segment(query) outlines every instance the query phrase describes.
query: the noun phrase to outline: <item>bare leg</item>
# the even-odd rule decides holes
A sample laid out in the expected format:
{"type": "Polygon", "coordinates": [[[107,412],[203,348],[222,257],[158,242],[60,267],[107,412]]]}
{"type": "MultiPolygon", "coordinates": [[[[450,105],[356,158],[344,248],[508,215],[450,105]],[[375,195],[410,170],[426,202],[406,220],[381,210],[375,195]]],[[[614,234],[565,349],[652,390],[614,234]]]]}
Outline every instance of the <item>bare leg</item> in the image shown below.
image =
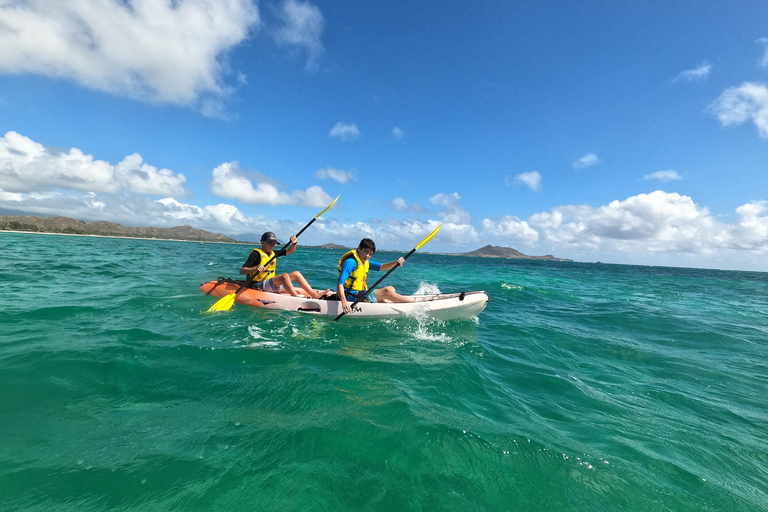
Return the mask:
{"type": "Polygon", "coordinates": [[[289,274],[290,280],[297,282],[302,289],[311,297],[317,299],[321,297],[331,290],[328,289],[322,292],[318,292],[311,287],[300,271],[294,271],[289,274]]]}
{"type": "Polygon", "coordinates": [[[290,275],[286,273],[274,276],[273,281],[275,285],[278,289],[282,285],[288,292],[291,296],[298,296],[298,293],[293,285],[290,275]]]}
{"type": "Polygon", "coordinates": [[[392,302],[399,303],[410,302],[414,302],[413,298],[404,296],[396,293],[394,286],[388,286],[376,290],[376,298],[378,302],[392,302]]]}

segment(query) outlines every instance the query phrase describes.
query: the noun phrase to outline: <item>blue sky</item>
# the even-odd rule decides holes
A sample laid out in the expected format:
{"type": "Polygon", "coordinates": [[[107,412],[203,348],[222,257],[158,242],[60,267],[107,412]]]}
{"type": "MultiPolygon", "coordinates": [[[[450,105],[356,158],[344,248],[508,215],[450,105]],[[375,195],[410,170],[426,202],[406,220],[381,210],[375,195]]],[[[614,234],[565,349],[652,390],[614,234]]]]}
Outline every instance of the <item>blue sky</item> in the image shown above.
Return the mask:
{"type": "Polygon", "coordinates": [[[0,211],[156,226],[189,225],[231,235],[272,230],[287,239],[339,194],[339,203],[301,237],[304,244],[353,244],[368,235],[383,249],[409,250],[442,221],[441,233],[423,250],[461,253],[489,244],[586,261],[759,270],[768,271],[768,4],[755,2],[405,2],[198,0],[104,0],[98,3],[54,0],[0,0],[0,211]]]}

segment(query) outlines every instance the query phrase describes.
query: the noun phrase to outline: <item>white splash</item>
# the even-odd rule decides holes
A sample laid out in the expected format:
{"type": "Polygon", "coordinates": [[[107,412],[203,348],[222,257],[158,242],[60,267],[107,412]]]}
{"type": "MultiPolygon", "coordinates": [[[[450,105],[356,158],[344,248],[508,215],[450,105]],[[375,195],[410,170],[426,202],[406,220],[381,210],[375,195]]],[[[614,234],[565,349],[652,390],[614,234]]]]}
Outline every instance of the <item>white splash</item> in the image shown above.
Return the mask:
{"type": "Polygon", "coordinates": [[[419,285],[418,289],[414,293],[413,295],[436,295],[441,293],[437,285],[432,284],[422,281],[419,285]]]}

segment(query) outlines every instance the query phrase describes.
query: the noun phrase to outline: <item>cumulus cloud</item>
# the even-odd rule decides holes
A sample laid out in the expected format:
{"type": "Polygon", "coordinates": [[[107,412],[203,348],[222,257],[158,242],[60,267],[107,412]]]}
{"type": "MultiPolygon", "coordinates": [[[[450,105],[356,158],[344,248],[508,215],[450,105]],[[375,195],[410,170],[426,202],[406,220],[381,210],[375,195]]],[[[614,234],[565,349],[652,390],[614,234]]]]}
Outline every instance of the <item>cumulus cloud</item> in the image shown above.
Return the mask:
{"type": "Polygon", "coordinates": [[[756,201],[741,206],[736,209],[739,218],[733,229],[733,234],[731,243],[734,248],[743,249],[759,249],[768,250],[768,201],[756,201]]]}
{"type": "Polygon", "coordinates": [[[186,195],[184,184],[187,178],[182,174],[177,174],[167,169],[159,169],[144,162],[139,154],[128,155],[116,165],[101,160],[97,160],[91,155],[85,154],[79,149],[73,148],[65,152],[48,148],[18,133],[11,131],[0,139],[0,189],[9,192],[37,192],[55,189],[63,189],[110,193],[129,192],[152,195],[186,195]]]}
{"type": "Polygon", "coordinates": [[[662,170],[644,176],[642,180],[649,180],[654,179],[665,182],[670,181],[677,180],[681,180],[682,178],[679,173],[675,170],[662,170]]]}
{"type": "Polygon", "coordinates": [[[402,140],[404,138],[404,134],[403,130],[398,127],[394,127],[391,132],[392,137],[398,140],[402,140]]]}
{"type": "Polygon", "coordinates": [[[600,160],[595,153],[590,153],[583,156],[577,160],[572,164],[573,168],[577,170],[583,169],[600,163],[600,160]]]}
{"type": "Polygon", "coordinates": [[[510,177],[505,178],[505,182],[508,186],[513,185],[519,185],[523,184],[527,186],[534,191],[539,191],[541,188],[542,177],[540,173],[534,171],[532,172],[522,173],[515,176],[513,180],[509,178],[510,177]]]}
{"type": "Polygon", "coordinates": [[[698,68],[683,71],[676,76],[673,80],[673,82],[686,81],[684,82],[698,81],[702,81],[707,78],[712,67],[709,63],[704,62],[698,68]]]}
{"type": "Polygon", "coordinates": [[[350,141],[359,138],[360,132],[358,128],[355,123],[349,124],[339,122],[329,131],[329,136],[335,138],[345,141],[350,141]]]}
{"type": "Polygon", "coordinates": [[[716,101],[710,107],[712,111],[724,126],[739,125],[749,121],[753,122],[757,128],[760,137],[768,138],[768,88],[765,84],[746,82],[740,86],[726,89],[716,101]]]}
{"type": "Polygon", "coordinates": [[[225,204],[209,205],[202,207],[196,205],[182,203],[172,198],[165,198],[156,201],[155,210],[165,221],[172,225],[177,225],[181,223],[207,227],[216,231],[225,231],[229,233],[240,233],[253,230],[255,226],[267,225],[269,221],[264,217],[247,217],[235,205],[225,204]]]}
{"type": "Polygon", "coordinates": [[[310,71],[317,69],[319,59],[325,50],[321,40],[321,36],[324,29],[325,20],[319,8],[308,2],[303,2],[295,0],[286,0],[277,12],[282,24],[275,34],[275,40],[279,46],[286,46],[297,49],[306,53],[307,57],[306,69],[310,71]]]}
{"type": "Polygon", "coordinates": [[[713,216],[706,207],[699,206],[688,196],[660,191],[647,194],[641,194],[598,207],[587,205],[568,205],[556,207],[547,212],[537,213],[524,220],[509,216],[498,219],[483,219],[483,230],[498,239],[528,245],[531,249],[565,255],[592,254],[599,258],[611,255],[619,261],[654,261],[680,265],[684,262],[702,265],[709,261],[740,261],[754,267],[768,252],[768,201],[755,201],[736,208],[737,220],[731,223],[722,222],[713,216]]]}
{"type": "Polygon", "coordinates": [[[597,208],[584,205],[558,207],[547,213],[536,214],[529,219],[532,226],[540,231],[549,240],[578,247],[607,247],[624,251],[663,251],[706,252],[716,247],[724,247],[729,245],[728,230],[714,219],[706,208],[701,208],[688,196],[660,191],[633,196],[623,201],[615,201],[597,208]]]}
{"type": "MultiPolygon", "coordinates": [[[[411,219],[400,221],[390,219],[386,222],[379,224],[375,227],[369,222],[342,223],[336,220],[328,220],[316,229],[313,224],[314,238],[321,240],[337,240],[350,245],[356,245],[362,238],[367,237],[374,239],[380,248],[400,249],[407,250],[420,242],[441,223],[436,220],[423,221],[411,219]]],[[[442,227],[436,236],[430,243],[427,250],[478,243],[479,239],[478,233],[472,225],[447,222],[442,222],[442,227]]]]}
{"type": "Polygon", "coordinates": [[[391,207],[396,210],[401,212],[410,211],[416,212],[418,213],[426,211],[426,209],[417,203],[410,205],[402,198],[395,198],[391,203],[391,207]]]}
{"type": "Polygon", "coordinates": [[[246,203],[272,205],[296,205],[317,207],[326,206],[333,200],[320,186],[313,186],[304,191],[295,191],[291,193],[280,191],[275,184],[263,179],[257,182],[255,188],[251,179],[239,167],[238,162],[229,162],[217,166],[212,172],[211,191],[218,196],[235,199],[246,203]]]}
{"type": "Polygon", "coordinates": [[[345,184],[350,181],[354,181],[357,180],[356,173],[353,171],[348,171],[331,168],[325,168],[316,171],[315,176],[319,179],[331,179],[341,184],[345,184]]]}
{"type": "Polygon", "coordinates": [[[400,211],[406,211],[410,208],[406,202],[403,198],[397,198],[392,201],[392,207],[397,210],[400,211]]]}
{"type": "Polygon", "coordinates": [[[536,243],[539,239],[539,234],[535,229],[531,228],[527,221],[522,221],[516,217],[512,216],[506,216],[497,222],[487,218],[483,220],[483,229],[495,237],[501,237],[508,240],[527,244],[536,243]]]}
{"type": "Polygon", "coordinates": [[[430,197],[430,202],[436,205],[445,207],[444,208],[439,215],[445,222],[457,224],[467,224],[470,220],[470,213],[460,205],[460,195],[455,192],[451,194],[440,193],[430,197]]]}
{"type": "Polygon", "coordinates": [[[232,204],[221,204],[200,206],[181,202],[176,199],[168,197],[155,200],[149,197],[135,194],[119,194],[88,193],[73,191],[56,191],[44,193],[18,193],[10,194],[0,191],[0,208],[25,212],[32,215],[51,216],[66,216],[86,221],[110,221],[129,226],[145,226],[170,227],[186,224],[213,232],[226,234],[259,233],[269,229],[275,231],[282,227],[285,233],[295,233],[304,225],[288,221],[270,219],[264,216],[247,216],[232,204]]]}
{"type": "Polygon", "coordinates": [[[228,52],[247,38],[260,24],[259,12],[252,0],[187,0],[171,2],[166,0],[101,0],[97,2],[48,0],[0,1],[0,73],[30,73],[71,80],[85,87],[150,102],[197,106],[206,113],[214,114],[222,112],[221,101],[231,90],[224,82],[225,67],[222,63],[228,52]]]}

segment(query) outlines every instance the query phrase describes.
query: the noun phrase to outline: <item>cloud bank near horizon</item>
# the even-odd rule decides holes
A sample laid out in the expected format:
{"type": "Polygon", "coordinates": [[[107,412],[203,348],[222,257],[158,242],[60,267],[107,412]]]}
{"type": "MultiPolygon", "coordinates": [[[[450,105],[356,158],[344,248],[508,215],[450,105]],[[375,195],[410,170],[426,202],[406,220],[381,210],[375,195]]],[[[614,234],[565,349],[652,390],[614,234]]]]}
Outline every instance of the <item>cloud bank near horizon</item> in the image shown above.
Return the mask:
{"type": "MultiPolygon", "coordinates": [[[[549,253],[577,259],[582,255],[611,254],[652,259],[656,256],[673,253],[691,258],[725,258],[727,254],[744,253],[763,258],[768,254],[768,200],[758,200],[736,207],[734,222],[723,222],[688,196],[658,190],[651,193],[636,195],[601,206],[579,205],[558,206],[523,219],[510,215],[483,219],[475,226],[471,213],[463,207],[459,193],[438,192],[427,199],[438,211],[429,211],[415,203],[411,207],[401,198],[392,199],[392,208],[412,218],[342,222],[332,211],[321,219],[306,238],[317,243],[332,241],[352,245],[365,235],[377,239],[382,247],[402,248],[418,242],[439,223],[443,224],[439,237],[431,246],[452,251],[471,250],[482,244],[521,246],[528,253],[549,253]]],[[[184,175],[151,166],[137,154],[129,155],[116,165],[96,159],[76,148],[67,151],[53,150],[15,132],[8,132],[0,141],[0,208],[40,215],[63,215],[85,220],[107,220],[128,225],[172,226],[186,223],[202,229],[234,235],[259,232],[269,228],[293,232],[301,228],[296,221],[272,219],[265,215],[247,216],[234,204],[197,205],[181,201],[187,194],[184,175]]],[[[227,162],[212,170],[211,190],[214,194],[243,203],[265,205],[299,204],[310,207],[323,207],[333,200],[319,185],[292,192],[282,191],[267,175],[243,172],[236,162],[227,162]]]]}

